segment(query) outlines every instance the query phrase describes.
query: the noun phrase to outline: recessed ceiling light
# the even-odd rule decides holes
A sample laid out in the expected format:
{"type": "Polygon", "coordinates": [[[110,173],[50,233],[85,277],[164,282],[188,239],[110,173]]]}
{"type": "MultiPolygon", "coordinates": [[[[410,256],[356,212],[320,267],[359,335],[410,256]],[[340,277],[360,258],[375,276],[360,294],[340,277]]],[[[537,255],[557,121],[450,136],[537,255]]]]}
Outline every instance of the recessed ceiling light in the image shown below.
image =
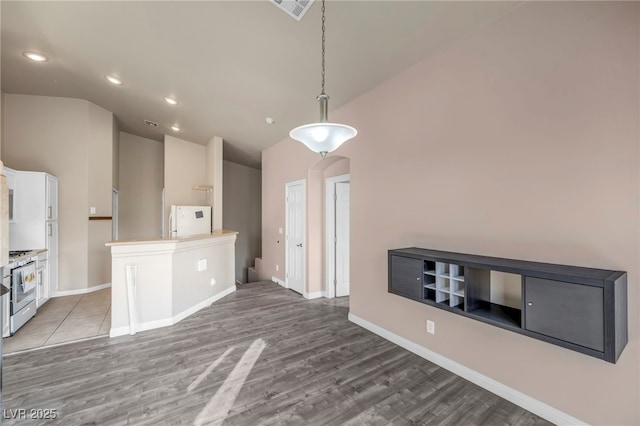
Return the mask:
{"type": "Polygon", "coordinates": [[[172,105],[177,105],[178,103],[179,102],[175,99],[170,97],[164,97],[164,101],[169,104],[172,105]]]}
{"type": "Polygon", "coordinates": [[[148,125],[152,127],[158,127],[158,123],[148,120],[144,120],[144,122],[148,125]]]}
{"type": "Polygon", "coordinates": [[[119,79],[118,78],[111,75],[105,75],[105,78],[110,82],[115,85],[123,85],[123,82],[119,79]]]}
{"type": "Polygon", "coordinates": [[[26,51],[28,52],[24,52],[24,56],[33,61],[38,62],[44,62],[48,60],[48,57],[42,54],[36,52],[26,51]]]}
{"type": "Polygon", "coordinates": [[[177,132],[181,131],[180,127],[176,126],[178,125],[173,125],[172,127],[171,125],[171,130],[175,131],[173,132],[177,132]]]}
{"type": "Polygon", "coordinates": [[[275,122],[275,120],[274,119],[270,117],[266,117],[265,120],[266,123],[270,125],[274,124],[275,122]]]}

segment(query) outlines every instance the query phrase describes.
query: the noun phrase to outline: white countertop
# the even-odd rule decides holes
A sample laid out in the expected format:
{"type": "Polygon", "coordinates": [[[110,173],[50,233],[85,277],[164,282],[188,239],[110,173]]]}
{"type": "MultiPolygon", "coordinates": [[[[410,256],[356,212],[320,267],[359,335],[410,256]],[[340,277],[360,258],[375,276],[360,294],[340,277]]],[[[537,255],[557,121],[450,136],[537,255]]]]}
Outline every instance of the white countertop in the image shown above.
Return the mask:
{"type": "Polygon", "coordinates": [[[160,238],[145,240],[116,240],[107,242],[106,246],[130,245],[151,244],[157,244],[181,242],[191,241],[211,238],[215,238],[239,234],[235,231],[220,229],[222,230],[215,230],[210,233],[178,237],[160,238]]]}

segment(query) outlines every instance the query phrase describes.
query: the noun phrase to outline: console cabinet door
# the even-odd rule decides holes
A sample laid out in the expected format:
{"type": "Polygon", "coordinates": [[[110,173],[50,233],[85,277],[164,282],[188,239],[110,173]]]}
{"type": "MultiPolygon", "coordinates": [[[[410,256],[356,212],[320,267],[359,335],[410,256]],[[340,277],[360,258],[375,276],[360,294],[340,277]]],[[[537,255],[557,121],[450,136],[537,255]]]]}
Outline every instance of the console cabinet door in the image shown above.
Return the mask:
{"type": "Polygon", "coordinates": [[[421,298],[423,270],[423,260],[399,256],[391,256],[390,269],[391,267],[391,280],[390,284],[392,292],[417,300],[421,298]]]}
{"type": "Polygon", "coordinates": [[[589,348],[598,351],[604,352],[604,295],[603,288],[531,277],[525,277],[525,328],[530,331],[538,333],[589,348]]]}

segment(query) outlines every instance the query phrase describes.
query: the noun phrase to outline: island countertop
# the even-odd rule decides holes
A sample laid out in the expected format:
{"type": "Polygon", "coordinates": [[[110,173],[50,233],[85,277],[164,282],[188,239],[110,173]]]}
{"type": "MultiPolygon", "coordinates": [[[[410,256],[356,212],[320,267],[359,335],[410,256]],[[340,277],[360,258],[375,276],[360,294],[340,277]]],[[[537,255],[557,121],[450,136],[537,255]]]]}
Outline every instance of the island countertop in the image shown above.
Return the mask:
{"type": "Polygon", "coordinates": [[[105,244],[107,246],[130,245],[170,243],[191,241],[210,238],[215,238],[238,234],[238,232],[224,229],[215,230],[210,233],[176,237],[160,238],[141,240],[116,240],[110,241],[105,244]]]}

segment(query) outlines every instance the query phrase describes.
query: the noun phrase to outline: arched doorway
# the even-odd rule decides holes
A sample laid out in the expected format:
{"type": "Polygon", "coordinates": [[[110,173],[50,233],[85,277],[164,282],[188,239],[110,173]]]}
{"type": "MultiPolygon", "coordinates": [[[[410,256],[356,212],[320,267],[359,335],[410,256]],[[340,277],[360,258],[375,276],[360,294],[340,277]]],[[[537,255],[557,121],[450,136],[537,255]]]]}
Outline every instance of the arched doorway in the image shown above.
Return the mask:
{"type": "MultiPolygon", "coordinates": [[[[307,266],[307,287],[305,297],[309,298],[324,297],[335,297],[336,273],[338,273],[342,283],[348,285],[349,267],[348,242],[349,206],[348,199],[342,199],[337,208],[342,208],[342,220],[336,230],[335,221],[335,199],[327,200],[327,194],[334,194],[338,183],[350,183],[350,165],[349,158],[341,156],[330,156],[325,159],[320,160],[311,167],[308,172],[307,201],[307,266]],[[336,254],[339,250],[341,254],[340,263],[336,268],[336,254]],[[340,245],[336,251],[336,243],[340,245]]],[[[348,295],[348,286],[345,291],[339,291],[340,295],[348,295]]],[[[344,186],[339,191],[344,196],[344,186]]]]}

